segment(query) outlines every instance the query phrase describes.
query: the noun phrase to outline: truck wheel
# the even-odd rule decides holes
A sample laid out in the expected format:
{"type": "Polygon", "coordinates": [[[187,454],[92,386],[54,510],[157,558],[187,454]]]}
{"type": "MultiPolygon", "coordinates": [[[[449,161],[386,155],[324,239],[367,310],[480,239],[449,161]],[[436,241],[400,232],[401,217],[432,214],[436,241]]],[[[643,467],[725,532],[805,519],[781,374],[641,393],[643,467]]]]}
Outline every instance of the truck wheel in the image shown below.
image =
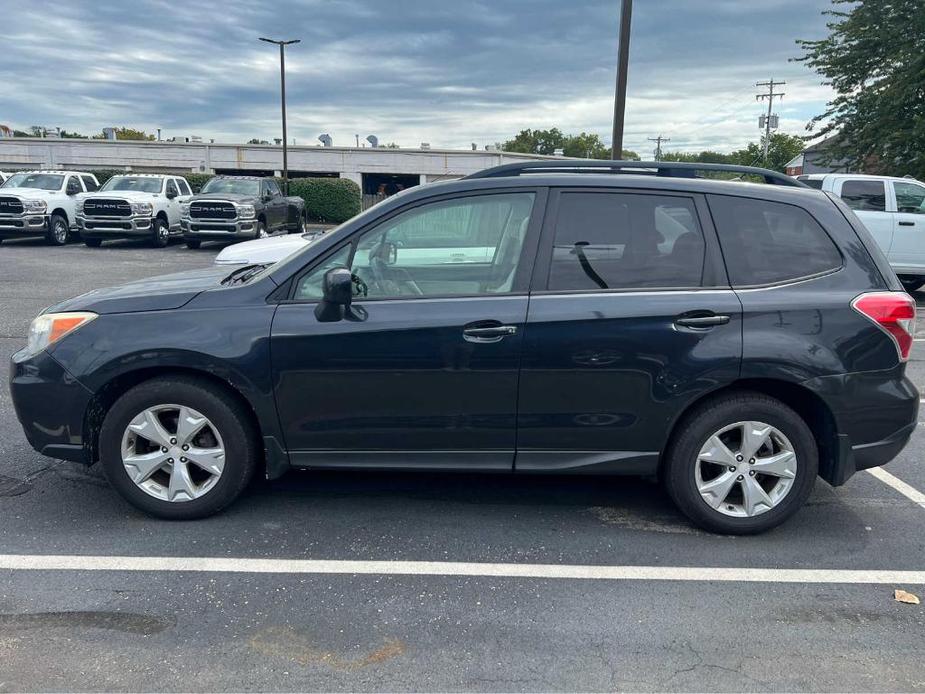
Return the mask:
{"type": "Polygon", "coordinates": [[[898,277],[904,289],[908,293],[912,293],[921,287],[925,281],[925,277],[905,275],[898,277]]]}
{"type": "Polygon", "coordinates": [[[132,505],[154,516],[176,520],[202,518],[216,513],[236,499],[248,484],[257,467],[258,450],[254,431],[245,409],[224,391],[204,381],[185,377],[164,377],[143,382],[125,393],[109,408],[99,434],[99,451],[103,470],[111,485],[132,505]]]}
{"type": "Polygon", "coordinates": [[[255,239],[268,238],[268,233],[266,227],[265,221],[258,221],[257,224],[255,234],[255,239]]]}
{"type": "Polygon", "coordinates": [[[169,228],[167,222],[160,218],[155,218],[153,226],[152,237],[152,245],[158,248],[162,248],[168,246],[169,236],[169,228]]]}
{"type": "Polygon", "coordinates": [[[760,533],[778,525],[794,514],[805,502],[812,490],[818,470],[818,452],[814,436],[805,422],[797,413],[778,400],[756,392],[742,392],[715,399],[694,410],[681,424],[668,449],[662,477],[668,493],[683,513],[695,523],[712,532],[740,535],[760,533]]]}
{"type": "Polygon", "coordinates": [[[66,218],[60,214],[56,213],[51,215],[49,222],[49,227],[46,233],[46,240],[50,245],[62,246],[67,244],[70,233],[69,225],[66,218]]]}
{"type": "Polygon", "coordinates": [[[185,243],[188,249],[195,250],[201,248],[201,240],[195,239],[186,239],[185,243]]]}
{"type": "Polygon", "coordinates": [[[98,238],[84,238],[84,244],[88,247],[95,248],[99,248],[102,243],[102,239],[98,238]]]}

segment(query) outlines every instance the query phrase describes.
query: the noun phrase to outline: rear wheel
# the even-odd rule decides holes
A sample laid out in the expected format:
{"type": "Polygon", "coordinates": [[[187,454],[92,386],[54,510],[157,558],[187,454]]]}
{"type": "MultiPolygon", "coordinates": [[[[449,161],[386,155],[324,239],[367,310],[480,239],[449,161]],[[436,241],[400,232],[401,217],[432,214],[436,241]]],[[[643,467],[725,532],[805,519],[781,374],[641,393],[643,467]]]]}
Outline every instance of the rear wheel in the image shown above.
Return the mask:
{"type": "Polygon", "coordinates": [[[818,451],[811,431],[799,415],[780,401],[757,393],[740,393],[716,399],[697,409],[682,424],[668,451],[663,479],[668,493],[682,511],[695,523],[710,531],[728,534],[753,534],[765,531],[782,523],[802,506],[812,490],[818,470],[818,451]]]}
{"type": "Polygon", "coordinates": [[[115,402],[105,417],[99,439],[100,456],[104,471],[112,486],[131,504],[152,515],[169,519],[191,519],[205,517],[218,512],[237,498],[249,482],[256,468],[258,456],[253,432],[247,414],[237,402],[221,390],[204,381],[178,377],[151,380],[132,388],[115,402]]]}
{"type": "Polygon", "coordinates": [[[55,213],[50,216],[48,231],[46,233],[46,239],[49,244],[59,246],[67,244],[70,233],[70,229],[66,218],[62,214],[55,213]]]}
{"type": "Polygon", "coordinates": [[[87,247],[96,248],[100,247],[102,243],[102,239],[98,238],[83,238],[84,243],[87,247]]]}
{"type": "Polygon", "coordinates": [[[185,241],[187,248],[195,250],[201,248],[201,240],[189,239],[185,241]]]}
{"type": "Polygon", "coordinates": [[[162,248],[168,246],[169,236],[169,227],[166,221],[161,218],[155,218],[153,225],[152,236],[152,245],[155,247],[162,248]]]}
{"type": "Polygon", "coordinates": [[[925,282],[925,277],[919,276],[914,276],[904,275],[898,277],[905,291],[911,293],[920,288],[925,282]]]}

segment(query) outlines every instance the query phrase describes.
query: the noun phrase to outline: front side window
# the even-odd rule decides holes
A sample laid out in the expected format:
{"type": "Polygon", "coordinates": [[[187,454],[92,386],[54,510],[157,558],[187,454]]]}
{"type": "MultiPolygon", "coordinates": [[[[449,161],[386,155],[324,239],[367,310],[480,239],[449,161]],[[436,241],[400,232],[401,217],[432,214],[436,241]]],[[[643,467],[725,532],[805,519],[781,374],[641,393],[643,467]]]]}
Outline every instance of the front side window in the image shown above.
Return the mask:
{"type": "Polygon", "coordinates": [[[845,180],[842,185],[841,197],[854,211],[886,211],[886,204],[885,185],[883,181],[869,180],[845,180]]]}
{"type": "Polygon", "coordinates": [[[100,191],[135,191],[155,194],[160,193],[164,184],[164,179],[160,177],[140,176],[114,176],[101,186],[100,191]]]}
{"type": "Polygon", "coordinates": [[[276,181],[270,180],[267,183],[267,191],[270,195],[275,196],[280,196],[281,194],[280,190],[276,181]]]}
{"type": "Polygon", "coordinates": [[[19,173],[11,176],[3,183],[2,187],[7,188],[14,188],[16,187],[38,189],[52,191],[60,191],[64,181],[64,176],[55,174],[19,173]]]}
{"type": "Polygon", "coordinates": [[[842,256],[832,240],[820,225],[804,210],[793,205],[731,196],[711,196],[709,201],[730,280],[734,287],[769,284],[795,280],[839,269],[842,265],[842,256]]]}
{"type": "Polygon", "coordinates": [[[179,192],[175,183],[173,179],[168,179],[166,186],[166,193],[175,197],[179,195],[179,192]]]}
{"type": "Polygon", "coordinates": [[[925,186],[917,183],[894,182],[894,190],[896,195],[898,211],[902,213],[921,214],[925,214],[925,186]]]}
{"type": "MultiPolygon", "coordinates": [[[[383,298],[501,294],[511,292],[535,198],[533,192],[483,195],[427,204],[400,214],[364,233],[351,246],[350,268],[354,276],[358,294],[370,298],[383,298]]],[[[324,263],[301,278],[296,288],[296,299],[308,300],[320,298],[321,277],[331,267],[349,267],[345,262],[339,265],[324,263]]]]}
{"type": "Polygon", "coordinates": [[[644,288],[678,288],[700,286],[702,279],[705,253],[704,242],[693,201],[682,197],[601,192],[561,193],[555,225],[555,236],[547,289],[554,291],[644,288]]]}

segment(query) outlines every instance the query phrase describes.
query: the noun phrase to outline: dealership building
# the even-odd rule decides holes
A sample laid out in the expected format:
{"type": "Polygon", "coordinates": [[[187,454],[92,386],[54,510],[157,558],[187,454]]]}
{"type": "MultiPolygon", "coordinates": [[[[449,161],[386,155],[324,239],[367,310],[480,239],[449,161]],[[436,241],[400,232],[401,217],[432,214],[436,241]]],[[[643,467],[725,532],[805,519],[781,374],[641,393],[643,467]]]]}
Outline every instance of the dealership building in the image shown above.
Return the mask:
{"type": "MultiPolygon", "coordinates": [[[[282,148],[278,145],[243,145],[199,142],[142,141],[42,138],[0,138],[0,170],[7,172],[26,169],[121,170],[135,172],[205,173],[268,176],[282,174],[282,148]]],[[[492,166],[529,160],[554,158],[537,155],[479,150],[400,149],[376,147],[290,146],[288,150],[289,177],[327,176],[351,179],[360,185],[364,194],[375,194],[385,186],[391,189],[461,177],[492,166]]]]}

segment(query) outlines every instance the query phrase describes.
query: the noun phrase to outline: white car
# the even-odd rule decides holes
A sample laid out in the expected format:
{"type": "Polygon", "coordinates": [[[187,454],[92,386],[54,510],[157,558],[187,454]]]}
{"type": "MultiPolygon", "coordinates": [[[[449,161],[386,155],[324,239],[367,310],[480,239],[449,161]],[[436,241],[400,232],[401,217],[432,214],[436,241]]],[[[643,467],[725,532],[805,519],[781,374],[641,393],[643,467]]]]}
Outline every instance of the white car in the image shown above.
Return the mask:
{"type": "Polygon", "coordinates": [[[883,251],[906,290],[913,291],[925,283],[925,184],[914,179],[870,175],[848,174],[810,174],[798,176],[799,180],[815,188],[830,192],[840,197],[853,209],[883,251]]]}
{"type": "Polygon", "coordinates": [[[235,265],[272,264],[321,238],[323,232],[312,231],[301,234],[292,234],[258,239],[237,243],[226,247],[216,256],[214,263],[218,265],[235,265]]]}
{"type": "Polygon", "coordinates": [[[44,236],[48,243],[54,245],[65,245],[72,232],[76,230],[76,208],[79,195],[85,192],[98,190],[98,181],[94,175],[87,172],[55,170],[40,170],[12,173],[0,187],[0,239],[29,236],[44,236]]]}
{"type": "Polygon", "coordinates": [[[181,233],[181,205],[191,197],[192,192],[186,179],[180,176],[153,174],[125,174],[111,177],[95,194],[80,196],[77,205],[77,223],[85,244],[91,247],[99,247],[105,239],[143,237],[148,239],[156,247],[163,247],[167,245],[171,236],[179,237],[181,233]]]}

